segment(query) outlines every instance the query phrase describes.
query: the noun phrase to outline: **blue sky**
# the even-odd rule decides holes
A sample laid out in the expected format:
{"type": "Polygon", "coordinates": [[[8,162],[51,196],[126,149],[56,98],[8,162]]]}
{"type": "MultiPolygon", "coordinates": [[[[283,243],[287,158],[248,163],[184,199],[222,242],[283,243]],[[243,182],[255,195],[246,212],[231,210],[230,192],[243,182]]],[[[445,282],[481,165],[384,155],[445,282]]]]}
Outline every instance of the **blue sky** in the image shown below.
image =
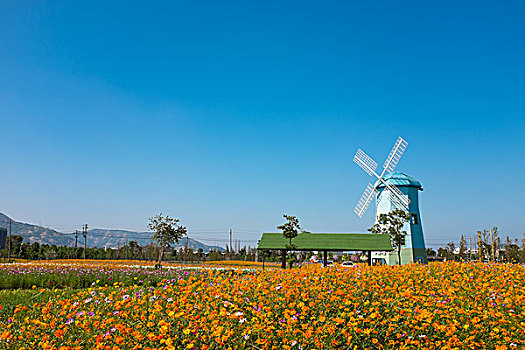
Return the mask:
{"type": "Polygon", "coordinates": [[[351,159],[359,146],[381,164],[398,136],[403,136],[410,144],[397,169],[420,180],[425,190],[420,195],[420,211],[428,245],[444,244],[462,234],[474,235],[477,230],[498,225],[503,236],[522,238],[525,190],[523,184],[525,141],[525,4],[519,1],[441,2],[437,3],[265,1],[261,2],[105,2],[13,1],[0,3],[0,180],[2,184],[0,211],[17,220],[51,226],[63,231],[78,229],[86,222],[91,226],[146,230],[147,218],[161,211],[181,219],[195,239],[223,244],[229,228],[234,228],[234,237],[252,246],[262,231],[276,230],[284,213],[297,215],[305,228],[313,232],[363,232],[373,224],[373,209],[360,220],[352,210],[370,178],[351,159]]]}

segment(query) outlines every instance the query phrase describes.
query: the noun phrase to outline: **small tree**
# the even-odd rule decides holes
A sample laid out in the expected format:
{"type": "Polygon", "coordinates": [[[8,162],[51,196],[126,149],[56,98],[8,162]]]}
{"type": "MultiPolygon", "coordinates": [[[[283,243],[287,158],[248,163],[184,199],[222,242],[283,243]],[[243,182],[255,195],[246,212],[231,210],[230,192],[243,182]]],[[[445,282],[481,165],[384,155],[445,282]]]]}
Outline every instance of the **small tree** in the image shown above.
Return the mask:
{"type": "Polygon", "coordinates": [[[460,238],[459,250],[458,255],[460,260],[465,260],[466,258],[466,253],[468,248],[466,240],[463,234],[462,234],[460,238]]]}
{"type": "MultiPolygon", "coordinates": [[[[494,242],[493,246],[494,250],[494,257],[497,261],[499,257],[499,246],[500,244],[499,231],[497,226],[493,226],[492,230],[491,243],[494,242]]],[[[492,246],[491,248],[491,253],[492,251],[492,246]]]]}
{"type": "MultiPolygon", "coordinates": [[[[283,214],[283,216],[287,221],[287,222],[276,227],[280,230],[282,230],[282,234],[284,238],[289,239],[289,243],[285,248],[289,250],[293,250],[296,246],[292,243],[292,239],[298,236],[300,232],[303,233],[309,233],[306,231],[302,230],[299,224],[299,220],[294,216],[283,214]]],[[[290,269],[292,265],[292,257],[291,255],[290,264],[290,269]]],[[[284,260],[284,255],[283,258],[284,260]]]]}
{"type": "Polygon", "coordinates": [[[524,238],[522,240],[522,244],[518,254],[519,260],[522,264],[525,263],[525,233],[523,234],[524,238]]]}
{"type": "Polygon", "coordinates": [[[506,261],[508,262],[512,262],[514,263],[519,261],[519,253],[520,251],[517,239],[513,241],[511,240],[509,236],[507,236],[505,244],[505,253],[506,261]]]}
{"type": "Polygon", "coordinates": [[[294,216],[283,214],[283,216],[287,221],[287,222],[281,225],[277,226],[278,229],[283,231],[282,232],[283,237],[289,239],[289,246],[286,247],[293,250],[294,246],[292,243],[292,239],[298,236],[300,229],[302,234],[303,233],[307,232],[301,229],[298,219],[294,216]]]}
{"type": "Polygon", "coordinates": [[[148,226],[151,230],[155,231],[152,236],[151,239],[157,243],[160,247],[158,263],[158,268],[161,268],[162,259],[166,248],[179,242],[179,239],[187,234],[187,228],[178,224],[180,220],[178,219],[172,218],[167,215],[164,217],[162,213],[150,218],[150,222],[148,226]]]}
{"type": "Polygon", "coordinates": [[[481,237],[481,246],[479,247],[480,255],[479,255],[481,260],[487,259],[490,260],[490,256],[492,248],[490,236],[490,231],[487,229],[483,229],[483,231],[480,231],[481,237]]]}
{"type": "Polygon", "coordinates": [[[390,237],[393,246],[397,248],[398,264],[401,264],[401,248],[405,243],[405,237],[407,232],[402,229],[404,225],[411,218],[411,214],[399,209],[397,209],[392,211],[387,214],[380,214],[378,218],[377,223],[371,228],[367,230],[371,232],[377,234],[388,234],[390,237]]]}
{"type": "Polygon", "coordinates": [[[446,256],[447,260],[456,260],[455,254],[454,253],[455,249],[455,245],[453,241],[450,242],[446,244],[446,256]]]}
{"type": "Polygon", "coordinates": [[[433,248],[429,247],[427,249],[426,247],[426,252],[427,256],[435,257],[437,253],[436,252],[433,248]]]}

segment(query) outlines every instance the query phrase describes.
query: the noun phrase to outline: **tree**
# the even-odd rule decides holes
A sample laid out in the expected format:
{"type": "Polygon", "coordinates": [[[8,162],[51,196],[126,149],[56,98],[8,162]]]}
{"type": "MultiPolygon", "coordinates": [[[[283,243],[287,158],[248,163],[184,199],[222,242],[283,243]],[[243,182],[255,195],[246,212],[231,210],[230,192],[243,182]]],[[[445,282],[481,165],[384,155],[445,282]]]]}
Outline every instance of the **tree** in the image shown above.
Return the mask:
{"type": "Polygon", "coordinates": [[[307,233],[306,231],[302,230],[301,229],[298,219],[294,216],[283,214],[283,216],[287,221],[287,222],[281,225],[277,226],[277,229],[282,230],[282,233],[283,237],[289,239],[289,246],[286,248],[292,249],[295,247],[292,243],[292,239],[298,236],[300,229],[302,234],[303,233],[307,233]]]}
{"type": "Polygon", "coordinates": [[[495,258],[495,259],[499,257],[499,231],[497,226],[493,226],[492,231],[491,229],[491,253],[493,253],[493,258],[495,258]],[[494,243],[493,245],[492,243],[493,241],[494,243]]]}
{"type": "Polygon", "coordinates": [[[397,247],[398,264],[401,264],[401,248],[405,243],[405,237],[407,233],[406,231],[402,230],[404,224],[410,220],[411,214],[399,209],[397,209],[392,211],[387,214],[380,214],[378,218],[377,222],[373,227],[368,230],[369,231],[376,234],[389,234],[393,247],[397,247]]]}
{"type": "Polygon", "coordinates": [[[492,249],[491,241],[490,236],[490,232],[488,229],[484,229],[480,231],[481,239],[481,244],[479,248],[479,256],[481,260],[488,259],[490,258],[490,253],[492,249]]]}
{"type": "Polygon", "coordinates": [[[138,254],[139,256],[140,247],[137,241],[138,240],[133,240],[128,243],[128,244],[131,255],[132,256],[136,258],[137,256],[138,254]]]}
{"type": "Polygon", "coordinates": [[[204,255],[203,249],[201,248],[199,248],[197,252],[197,257],[198,261],[201,261],[203,259],[204,255]]]}
{"type": "MultiPolygon", "coordinates": [[[[289,243],[285,248],[289,250],[293,250],[296,246],[292,244],[292,239],[298,236],[299,232],[304,233],[309,233],[306,231],[302,230],[299,224],[299,220],[294,216],[283,214],[283,217],[288,221],[281,225],[277,226],[277,229],[282,230],[282,234],[284,238],[289,239],[289,243]]],[[[292,267],[293,255],[291,253],[289,261],[290,268],[292,267]]],[[[285,251],[283,251],[283,268],[285,261],[285,251]]]]}
{"type": "Polygon", "coordinates": [[[520,248],[519,252],[519,260],[522,264],[525,263],[525,233],[523,234],[524,238],[522,240],[521,250],[520,248]]]}
{"type": "Polygon", "coordinates": [[[20,254],[22,249],[23,237],[19,235],[11,235],[10,239],[11,249],[11,257],[15,256],[20,257],[20,254]]]}
{"type": "Polygon", "coordinates": [[[180,238],[181,238],[187,234],[187,228],[183,226],[178,224],[180,220],[178,219],[172,218],[167,215],[164,217],[162,213],[150,218],[150,222],[148,226],[151,230],[155,231],[152,236],[151,239],[156,242],[160,247],[159,257],[158,262],[158,268],[161,268],[162,259],[165,252],[166,248],[171,246],[173,244],[178,243],[180,238]]]}
{"type": "Polygon", "coordinates": [[[455,260],[455,255],[454,253],[455,249],[455,245],[453,241],[452,241],[448,243],[447,243],[446,247],[446,251],[447,257],[446,255],[447,260],[455,260]]]}
{"type": "Polygon", "coordinates": [[[466,252],[468,248],[466,240],[463,234],[462,236],[461,234],[459,248],[459,253],[458,253],[460,261],[461,260],[465,260],[466,258],[466,252]]]}
{"type": "Polygon", "coordinates": [[[446,248],[442,247],[439,247],[437,252],[437,256],[439,257],[446,258],[448,255],[446,248]]]}
{"type": "Polygon", "coordinates": [[[453,241],[452,241],[448,243],[447,243],[445,247],[440,247],[439,246],[437,255],[446,259],[447,260],[454,260],[455,258],[454,252],[455,250],[455,245],[453,241]]]}
{"type": "Polygon", "coordinates": [[[520,248],[519,250],[518,240],[512,241],[508,235],[504,246],[505,251],[505,255],[506,261],[515,263],[519,261],[519,256],[520,248]]]}
{"type": "Polygon", "coordinates": [[[426,247],[426,252],[427,256],[431,256],[432,257],[436,256],[437,253],[436,252],[433,248],[429,247],[427,249],[426,247]]]}

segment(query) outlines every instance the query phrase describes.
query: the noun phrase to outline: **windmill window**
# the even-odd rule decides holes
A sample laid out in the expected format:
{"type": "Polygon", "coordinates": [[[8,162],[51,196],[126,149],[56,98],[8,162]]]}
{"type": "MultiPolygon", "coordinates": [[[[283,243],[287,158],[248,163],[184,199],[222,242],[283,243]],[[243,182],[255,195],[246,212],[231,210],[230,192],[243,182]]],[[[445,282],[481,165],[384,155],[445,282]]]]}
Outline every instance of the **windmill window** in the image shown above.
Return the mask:
{"type": "Polygon", "coordinates": [[[411,217],[411,224],[416,225],[418,225],[418,219],[417,214],[412,214],[411,217]]]}

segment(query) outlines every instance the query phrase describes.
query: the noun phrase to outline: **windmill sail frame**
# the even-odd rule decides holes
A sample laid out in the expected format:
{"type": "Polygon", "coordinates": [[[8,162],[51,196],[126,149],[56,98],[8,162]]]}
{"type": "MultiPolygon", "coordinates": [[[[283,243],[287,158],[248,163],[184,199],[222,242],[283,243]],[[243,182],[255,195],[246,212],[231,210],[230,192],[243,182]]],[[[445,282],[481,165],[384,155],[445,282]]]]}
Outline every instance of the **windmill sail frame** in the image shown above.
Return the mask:
{"type": "Polygon", "coordinates": [[[384,180],[385,172],[392,173],[399,162],[408,145],[407,141],[400,137],[398,137],[392,149],[384,163],[381,175],[377,175],[376,171],[378,164],[362,150],[359,148],[352,160],[357,164],[367,173],[371,176],[375,176],[379,179],[373,186],[369,183],[355,207],[354,212],[361,218],[364,214],[369,206],[375,192],[380,185],[384,185],[385,189],[388,193],[391,202],[397,207],[406,211],[408,211],[410,201],[407,195],[406,197],[397,186],[391,184],[384,180]]]}

